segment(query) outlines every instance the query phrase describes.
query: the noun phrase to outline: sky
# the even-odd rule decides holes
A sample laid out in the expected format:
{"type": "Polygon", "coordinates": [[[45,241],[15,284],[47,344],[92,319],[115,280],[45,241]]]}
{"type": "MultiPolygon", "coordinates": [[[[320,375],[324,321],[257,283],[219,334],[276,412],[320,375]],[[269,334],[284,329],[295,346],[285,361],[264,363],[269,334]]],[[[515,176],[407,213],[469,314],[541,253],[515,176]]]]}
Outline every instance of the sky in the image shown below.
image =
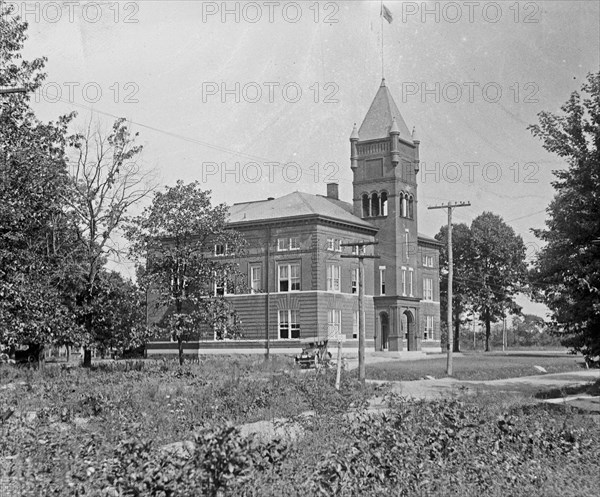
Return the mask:
{"type": "MultiPolygon", "coordinates": [[[[354,123],[360,126],[383,76],[410,130],[415,127],[420,140],[421,170],[418,179],[418,229],[432,237],[446,221],[445,211],[426,208],[447,201],[470,201],[472,206],[455,210],[454,221],[468,223],[485,210],[499,214],[526,241],[528,261],[540,247],[530,229],[544,227],[545,209],[553,197],[552,172],[566,165],[547,152],[527,128],[543,109],[557,113],[572,91],[580,89],[588,73],[598,71],[600,64],[600,2],[591,1],[405,2],[385,0],[392,22],[381,18],[379,1],[218,2],[145,0],[136,2],[12,2],[30,25],[24,57],[47,56],[47,81],[32,102],[39,117],[46,121],[76,109],[78,127],[92,120],[108,128],[116,117],[127,117],[144,147],[142,162],[157,173],[161,186],[196,180],[213,192],[213,201],[231,203],[277,197],[296,190],[325,195],[327,182],[339,182],[341,199],[352,201],[349,137],[354,123]]],[[[541,313],[543,307],[528,303],[526,310],[541,313]]]]}

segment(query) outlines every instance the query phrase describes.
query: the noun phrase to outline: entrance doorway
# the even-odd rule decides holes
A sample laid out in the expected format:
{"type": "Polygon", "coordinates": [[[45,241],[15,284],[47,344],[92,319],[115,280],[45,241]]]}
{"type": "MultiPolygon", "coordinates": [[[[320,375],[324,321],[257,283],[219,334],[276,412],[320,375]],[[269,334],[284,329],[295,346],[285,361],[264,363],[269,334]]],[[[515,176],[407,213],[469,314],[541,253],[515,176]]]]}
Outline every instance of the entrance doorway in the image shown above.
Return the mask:
{"type": "Polygon", "coordinates": [[[402,328],[404,332],[404,337],[406,341],[408,351],[413,351],[417,348],[415,332],[415,324],[413,315],[411,311],[406,310],[402,315],[402,328]]]}
{"type": "Polygon", "coordinates": [[[381,338],[381,350],[388,350],[389,326],[389,322],[388,315],[385,311],[380,314],[381,338]]]}

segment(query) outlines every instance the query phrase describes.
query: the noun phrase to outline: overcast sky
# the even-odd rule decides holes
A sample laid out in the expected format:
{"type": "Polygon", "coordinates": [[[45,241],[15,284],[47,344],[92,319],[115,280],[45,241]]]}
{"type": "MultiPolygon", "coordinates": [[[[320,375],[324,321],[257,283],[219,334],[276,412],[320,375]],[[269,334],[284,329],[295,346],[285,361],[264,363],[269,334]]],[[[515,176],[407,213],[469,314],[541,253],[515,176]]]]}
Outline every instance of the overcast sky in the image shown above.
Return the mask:
{"type": "MultiPolygon", "coordinates": [[[[354,121],[360,126],[382,78],[380,1],[234,2],[148,1],[135,2],[15,2],[30,24],[26,56],[48,56],[45,95],[37,95],[35,109],[44,121],[77,109],[80,125],[91,117],[109,126],[115,116],[128,117],[144,145],[144,162],[158,171],[162,183],[172,185],[177,179],[201,181],[216,201],[229,203],[262,199],[295,191],[325,193],[325,182],[338,180],[342,199],[352,201],[348,140],[354,121]]],[[[393,22],[382,21],[385,79],[410,130],[415,126],[421,142],[421,173],[419,177],[419,231],[433,236],[445,221],[444,212],[425,208],[444,201],[470,201],[473,206],[455,210],[455,221],[468,223],[485,209],[497,213],[524,238],[531,258],[538,243],[529,229],[544,226],[544,210],[553,196],[551,171],[565,165],[546,152],[526,128],[542,109],[556,112],[572,91],[580,88],[588,72],[599,70],[600,4],[594,1],[405,2],[386,0],[393,22]]]]}

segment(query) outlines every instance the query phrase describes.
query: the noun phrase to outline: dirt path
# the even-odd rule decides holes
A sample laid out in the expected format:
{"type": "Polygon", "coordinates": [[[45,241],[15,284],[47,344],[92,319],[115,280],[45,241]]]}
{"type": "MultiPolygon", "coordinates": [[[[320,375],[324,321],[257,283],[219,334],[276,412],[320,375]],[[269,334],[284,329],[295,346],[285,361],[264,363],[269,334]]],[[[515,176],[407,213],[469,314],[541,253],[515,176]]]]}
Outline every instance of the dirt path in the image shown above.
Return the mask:
{"type": "MultiPolygon", "coordinates": [[[[473,394],[477,392],[493,391],[504,392],[527,392],[560,389],[582,385],[593,382],[600,379],[600,371],[597,369],[572,372],[557,373],[504,379],[479,381],[463,381],[452,378],[447,378],[428,380],[402,381],[392,381],[366,380],[372,384],[388,385],[393,393],[409,398],[420,399],[430,399],[461,394],[473,394]]],[[[378,397],[372,399],[371,405],[372,409],[381,408],[384,404],[384,400],[378,397]]],[[[596,412],[600,412],[600,403],[599,408],[596,412]]]]}

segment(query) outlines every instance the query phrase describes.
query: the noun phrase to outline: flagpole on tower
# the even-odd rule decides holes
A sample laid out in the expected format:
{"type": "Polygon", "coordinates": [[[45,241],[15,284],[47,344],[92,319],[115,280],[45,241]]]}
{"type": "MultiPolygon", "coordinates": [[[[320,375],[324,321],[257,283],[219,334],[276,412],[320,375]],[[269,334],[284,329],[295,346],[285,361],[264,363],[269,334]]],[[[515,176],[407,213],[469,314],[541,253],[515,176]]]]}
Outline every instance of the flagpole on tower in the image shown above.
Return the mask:
{"type": "Polygon", "coordinates": [[[382,80],[385,76],[384,71],[384,32],[383,28],[384,24],[384,18],[388,23],[392,23],[393,17],[391,11],[383,4],[383,0],[381,0],[380,5],[381,30],[381,51],[382,73],[382,80]]]}
{"type": "Polygon", "coordinates": [[[382,79],[386,78],[385,77],[384,66],[384,35],[383,28],[384,24],[383,22],[384,18],[383,13],[384,15],[383,8],[384,8],[383,4],[383,0],[381,0],[380,5],[380,9],[381,31],[381,53],[382,75],[382,79]]]}

